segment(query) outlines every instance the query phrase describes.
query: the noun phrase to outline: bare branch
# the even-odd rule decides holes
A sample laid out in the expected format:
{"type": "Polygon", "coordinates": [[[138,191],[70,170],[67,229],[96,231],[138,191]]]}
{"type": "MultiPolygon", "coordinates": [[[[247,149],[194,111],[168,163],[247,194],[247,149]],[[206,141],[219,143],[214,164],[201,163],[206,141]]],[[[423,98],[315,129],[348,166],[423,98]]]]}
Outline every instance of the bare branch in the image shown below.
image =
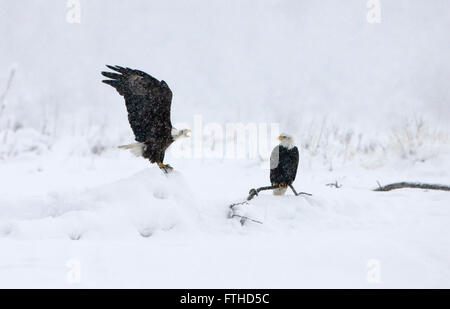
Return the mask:
{"type": "Polygon", "coordinates": [[[331,187],[333,187],[338,188],[338,189],[342,187],[342,185],[338,183],[337,179],[334,183],[330,183],[326,184],[326,186],[331,187]]]}
{"type": "Polygon", "coordinates": [[[378,183],[379,187],[379,188],[373,190],[376,191],[381,192],[385,192],[398,189],[409,188],[422,189],[435,190],[450,191],[450,186],[435,184],[418,183],[410,182],[398,182],[400,183],[395,183],[384,186],[380,186],[378,183]]]}
{"type": "Polygon", "coordinates": [[[312,194],[304,192],[301,192],[297,193],[297,192],[293,186],[291,185],[289,185],[289,186],[293,192],[295,196],[305,195],[310,196],[312,196],[312,194]]]}
{"type": "Polygon", "coordinates": [[[382,187],[379,181],[377,181],[378,188],[381,189],[382,187]]]}
{"type": "Polygon", "coordinates": [[[247,201],[249,201],[254,198],[254,197],[258,195],[259,192],[269,190],[276,189],[279,187],[277,186],[265,186],[267,187],[262,187],[255,189],[251,189],[249,192],[249,196],[247,197],[247,201]]]}
{"type": "Polygon", "coordinates": [[[233,214],[231,217],[233,218],[236,217],[241,218],[240,222],[242,226],[243,225],[244,225],[247,220],[248,220],[255,223],[262,224],[263,224],[263,222],[249,218],[249,217],[233,214]]]}

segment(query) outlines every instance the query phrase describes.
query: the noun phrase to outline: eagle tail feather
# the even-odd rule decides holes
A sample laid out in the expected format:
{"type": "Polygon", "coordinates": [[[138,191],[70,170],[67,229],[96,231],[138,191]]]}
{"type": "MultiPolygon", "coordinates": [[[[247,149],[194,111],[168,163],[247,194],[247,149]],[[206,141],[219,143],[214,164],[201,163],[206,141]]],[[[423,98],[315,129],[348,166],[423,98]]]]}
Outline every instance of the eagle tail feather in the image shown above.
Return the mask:
{"type": "Polygon", "coordinates": [[[143,143],[134,143],[132,144],[118,146],[119,149],[123,149],[128,150],[137,157],[142,157],[145,149],[145,144],[143,143]]]}
{"type": "Polygon", "coordinates": [[[283,187],[279,188],[273,189],[273,194],[277,196],[279,196],[284,195],[287,189],[287,187],[283,187]]]}

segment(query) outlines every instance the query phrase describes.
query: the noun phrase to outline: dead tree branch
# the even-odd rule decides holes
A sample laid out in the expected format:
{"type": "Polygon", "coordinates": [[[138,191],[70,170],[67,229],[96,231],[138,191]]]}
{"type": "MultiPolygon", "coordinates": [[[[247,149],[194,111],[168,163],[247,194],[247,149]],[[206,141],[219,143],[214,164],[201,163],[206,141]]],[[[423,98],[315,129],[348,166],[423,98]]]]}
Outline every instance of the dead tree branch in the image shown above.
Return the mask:
{"type": "MultiPolygon", "coordinates": [[[[262,187],[255,189],[251,189],[249,192],[249,196],[247,197],[247,201],[250,201],[262,191],[271,190],[279,188],[277,185],[273,185],[275,186],[268,186],[262,187]]],[[[295,189],[292,185],[289,185],[290,188],[293,192],[295,196],[305,195],[310,196],[312,196],[313,195],[305,192],[301,192],[297,193],[295,189]]]]}
{"type": "Polygon", "coordinates": [[[247,204],[248,204],[248,201],[244,201],[244,202],[235,203],[230,205],[229,207],[232,209],[236,206],[247,204]]]}
{"type": "Polygon", "coordinates": [[[241,218],[240,221],[241,225],[244,225],[247,220],[255,223],[262,224],[263,224],[263,222],[256,220],[252,219],[248,217],[235,214],[234,214],[230,217],[232,218],[236,217],[241,218]]]}
{"type": "Polygon", "coordinates": [[[292,185],[289,185],[289,186],[293,192],[295,196],[305,195],[310,196],[312,196],[312,194],[304,192],[301,192],[297,193],[295,189],[292,185]]]}
{"type": "Polygon", "coordinates": [[[251,189],[249,192],[249,196],[247,197],[247,201],[249,201],[254,198],[254,197],[258,195],[259,192],[263,191],[270,190],[278,188],[278,186],[265,186],[267,187],[262,187],[255,189],[251,189]]]}
{"type": "Polygon", "coordinates": [[[399,189],[410,188],[420,189],[435,190],[450,191],[450,186],[435,184],[420,183],[408,182],[398,182],[400,183],[395,183],[384,186],[382,186],[378,183],[379,187],[373,190],[376,191],[381,192],[385,192],[399,189]]]}
{"type": "MultiPolygon", "coordinates": [[[[255,189],[251,189],[249,192],[249,194],[246,201],[241,202],[232,204],[230,206],[231,209],[236,206],[241,205],[248,204],[248,201],[252,200],[255,197],[262,191],[264,191],[276,189],[279,187],[275,185],[273,186],[268,186],[262,187],[255,189]]],[[[305,192],[299,192],[298,194],[292,185],[289,185],[294,194],[294,195],[298,196],[303,195],[311,196],[313,195],[305,192]]]]}
{"type": "Polygon", "coordinates": [[[337,179],[334,183],[330,183],[326,184],[326,186],[331,187],[337,188],[338,189],[342,187],[342,185],[338,183],[337,179]]]}

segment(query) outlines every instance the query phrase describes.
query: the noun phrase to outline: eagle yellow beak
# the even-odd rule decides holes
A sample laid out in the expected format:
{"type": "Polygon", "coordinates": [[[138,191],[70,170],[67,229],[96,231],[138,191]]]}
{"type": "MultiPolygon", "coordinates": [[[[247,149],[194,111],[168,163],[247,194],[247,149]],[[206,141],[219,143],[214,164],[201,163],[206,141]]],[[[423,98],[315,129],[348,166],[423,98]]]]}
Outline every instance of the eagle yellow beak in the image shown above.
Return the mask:
{"type": "Polygon", "coordinates": [[[281,141],[281,140],[285,139],[281,136],[277,136],[279,137],[277,139],[281,141]]]}
{"type": "Polygon", "coordinates": [[[185,136],[188,137],[192,137],[190,136],[191,130],[190,129],[186,129],[186,130],[185,136]]]}

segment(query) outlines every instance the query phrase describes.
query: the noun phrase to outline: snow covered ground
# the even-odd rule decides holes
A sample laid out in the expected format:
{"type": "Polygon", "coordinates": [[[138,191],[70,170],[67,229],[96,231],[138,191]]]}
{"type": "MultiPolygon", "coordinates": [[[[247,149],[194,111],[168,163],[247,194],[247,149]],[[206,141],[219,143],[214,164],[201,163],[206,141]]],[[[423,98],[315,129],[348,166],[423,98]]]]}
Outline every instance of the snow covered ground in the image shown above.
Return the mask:
{"type": "Polygon", "coordinates": [[[30,160],[14,160],[0,165],[1,184],[0,188],[0,287],[75,287],[230,288],[339,288],[450,287],[450,195],[446,192],[414,190],[402,190],[385,193],[372,192],[377,180],[386,183],[402,180],[417,180],[441,183],[450,181],[449,169],[442,169],[442,162],[424,163],[373,170],[358,168],[332,171],[301,168],[295,186],[300,190],[312,193],[313,197],[296,197],[291,194],[278,198],[268,193],[261,195],[239,209],[241,214],[263,222],[263,224],[248,222],[242,227],[238,219],[228,219],[228,204],[245,199],[248,189],[267,184],[268,173],[250,160],[209,161],[181,159],[170,161],[178,170],[168,178],[155,167],[148,167],[146,162],[115,149],[104,157],[70,158],[43,156],[30,160]],[[343,186],[338,189],[325,185],[336,180],[343,186]],[[80,276],[71,277],[75,270],[80,276]]]}

